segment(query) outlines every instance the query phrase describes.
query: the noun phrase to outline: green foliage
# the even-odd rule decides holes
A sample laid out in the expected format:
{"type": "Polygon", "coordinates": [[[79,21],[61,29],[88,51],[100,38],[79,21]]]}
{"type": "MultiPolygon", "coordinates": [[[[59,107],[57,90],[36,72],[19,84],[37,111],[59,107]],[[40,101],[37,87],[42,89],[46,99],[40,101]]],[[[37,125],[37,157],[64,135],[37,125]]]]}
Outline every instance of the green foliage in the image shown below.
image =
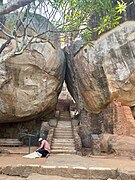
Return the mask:
{"type": "Polygon", "coordinates": [[[15,20],[14,15],[11,15],[10,17],[9,15],[7,21],[8,29],[12,30],[15,25],[15,20]]]}
{"type": "Polygon", "coordinates": [[[97,27],[94,28],[95,31],[98,31],[98,35],[99,35],[104,32],[113,28],[118,25],[119,25],[120,20],[122,17],[122,12],[125,12],[126,10],[126,3],[117,1],[117,4],[114,8],[110,2],[109,4],[109,0],[108,0],[108,4],[105,4],[105,1],[104,4],[105,6],[104,7],[102,6],[103,7],[102,11],[99,11],[103,14],[99,14],[100,19],[99,20],[97,23],[98,24],[97,27]]]}
{"type": "Polygon", "coordinates": [[[126,7],[127,3],[123,2],[119,3],[121,2],[117,1],[118,6],[116,8],[117,12],[121,14],[123,13],[121,12],[126,12],[126,7]]]}
{"type": "MultiPolygon", "coordinates": [[[[111,29],[118,25],[123,15],[123,14],[126,10],[127,3],[123,2],[123,0],[119,0],[115,6],[113,6],[112,1],[113,0],[38,0],[34,2],[18,11],[19,12],[18,22],[19,18],[22,23],[23,22],[24,16],[24,12],[27,12],[27,17],[25,17],[25,22],[28,22],[30,25],[29,21],[33,18],[33,14],[38,13],[44,16],[52,22],[57,29],[63,34],[61,35],[65,34],[69,36],[74,38],[79,35],[83,38],[88,41],[92,39],[91,38],[94,31],[95,32],[99,35],[100,35],[106,31],[111,29]],[[90,26],[91,22],[94,22],[94,26],[90,26]]],[[[11,27],[15,26],[17,23],[12,20],[12,18],[8,20],[11,27]]],[[[37,21],[43,23],[42,16],[36,16],[37,21]]]]}
{"type": "Polygon", "coordinates": [[[51,4],[52,8],[57,8],[55,9],[60,10],[60,13],[63,18],[62,22],[61,29],[64,32],[68,32],[72,31],[73,32],[77,32],[86,39],[90,39],[92,32],[96,31],[99,35],[106,31],[111,29],[118,25],[120,20],[122,17],[122,12],[125,12],[126,8],[126,3],[122,1],[117,1],[117,4],[114,8],[111,0],[61,0],[51,0],[49,1],[51,4]],[[95,21],[96,25],[94,28],[90,27],[89,28],[89,23],[94,20],[92,18],[93,16],[91,15],[94,15],[96,20],[95,21]]]}

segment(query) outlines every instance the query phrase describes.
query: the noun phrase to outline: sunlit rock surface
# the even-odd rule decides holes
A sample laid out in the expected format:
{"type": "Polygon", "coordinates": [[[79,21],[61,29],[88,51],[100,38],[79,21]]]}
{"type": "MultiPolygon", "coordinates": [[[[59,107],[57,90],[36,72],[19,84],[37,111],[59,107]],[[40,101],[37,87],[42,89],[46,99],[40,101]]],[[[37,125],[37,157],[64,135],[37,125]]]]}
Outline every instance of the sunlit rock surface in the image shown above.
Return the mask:
{"type": "MultiPolygon", "coordinates": [[[[58,94],[60,93],[65,74],[65,59],[63,51],[60,48],[60,44],[58,41],[58,34],[55,34],[49,39],[50,35],[48,33],[45,35],[49,40],[43,42],[37,43],[33,43],[21,54],[13,57],[0,64],[0,123],[12,122],[28,120],[39,115],[43,115],[54,110],[57,102],[58,94]],[[51,39],[53,36],[53,40],[51,39]]],[[[11,43],[4,50],[1,55],[4,55],[8,53],[13,50],[15,42],[11,40],[11,43]]],[[[5,40],[0,38],[0,47],[5,40]]],[[[42,29],[41,33],[47,29],[42,29]]],[[[41,40],[45,40],[45,36],[44,38],[41,40]]]]}
{"type": "Polygon", "coordinates": [[[101,36],[101,38],[94,42],[94,47],[89,46],[91,45],[83,46],[82,41],[76,41],[72,47],[70,47],[71,52],[73,52],[74,56],[70,54],[69,49],[67,51],[67,56],[68,66],[67,70],[66,81],[68,85],[69,90],[77,102],[81,102],[84,103],[86,108],[92,112],[97,113],[101,111],[106,105],[114,99],[120,101],[124,105],[130,105],[135,103],[135,21],[130,21],[124,23],[107,33],[101,36]]]}
{"type": "Polygon", "coordinates": [[[134,156],[135,148],[134,144],[135,142],[135,138],[134,136],[130,137],[131,136],[120,135],[104,134],[101,138],[101,151],[104,152],[109,153],[113,153],[117,156],[126,156],[130,157],[134,156]]]}

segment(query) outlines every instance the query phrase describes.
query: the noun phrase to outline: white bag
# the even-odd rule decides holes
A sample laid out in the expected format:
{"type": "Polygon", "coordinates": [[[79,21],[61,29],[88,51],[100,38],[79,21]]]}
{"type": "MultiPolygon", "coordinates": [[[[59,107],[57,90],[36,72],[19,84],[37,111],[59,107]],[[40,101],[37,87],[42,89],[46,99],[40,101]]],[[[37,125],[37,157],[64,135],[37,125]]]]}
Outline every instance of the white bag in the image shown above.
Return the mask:
{"type": "Polygon", "coordinates": [[[43,155],[41,154],[40,153],[35,151],[36,152],[31,153],[22,157],[26,158],[39,158],[43,155]]]}

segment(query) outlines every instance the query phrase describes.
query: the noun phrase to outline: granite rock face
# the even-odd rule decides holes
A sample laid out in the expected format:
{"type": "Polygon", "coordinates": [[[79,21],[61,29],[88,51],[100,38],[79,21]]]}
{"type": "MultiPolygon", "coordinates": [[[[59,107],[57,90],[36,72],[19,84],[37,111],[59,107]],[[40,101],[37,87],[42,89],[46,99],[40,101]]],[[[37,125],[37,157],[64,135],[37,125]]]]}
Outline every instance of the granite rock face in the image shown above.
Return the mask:
{"type": "Polygon", "coordinates": [[[135,141],[135,137],[133,137],[121,135],[104,134],[101,138],[101,151],[104,152],[109,153],[113,153],[117,156],[126,156],[131,157],[135,155],[135,149],[134,145],[135,141]]]}
{"type": "Polygon", "coordinates": [[[94,42],[94,48],[88,45],[84,45],[84,43],[80,41],[75,42],[73,46],[67,51],[67,57],[68,65],[67,70],[66,81],[68,85],[68,88],[74,98],[77,102],[77,104],[82,103],[87,109],[94,113],[98,113],[110,102],[114,99],[115,100],[119,101],[124,105],[131,105],[135,103],[135,42],[135,21],[127,21],[104,35],[101,36],[101,38],[94,42]]]}
{"type": "MultiPolygon", "coordinates": [[[[13,57],[0,64],[0,123],[12,122],[28,120],[39,115],[46,114],[54,110],[57,102],[58,94],[60,93],[64,79],[65,75],[65,57],[63,52],[60,48],[60,43],[57,41],[53,42],[55,36],[58,40],[58,34],[53,36],[53,41],[51,38],[50,40],[37,43],[33,43],[21,54],[13,57]]],[[[2,53],[9,53],[14,47],[14,41],[10,41],[12,42],[6,47],[2,53]]],[[[6,40],[2,39],[0,41],[0,45],[6,40]]],[[[50,34],[46,34],[46,36],[50,37],[50,34]]],[[[46,39],[43,36],[42,39],[46,39]]],[[[43,29],[42,30],[40,33],[42,33],[43,29]]]]}

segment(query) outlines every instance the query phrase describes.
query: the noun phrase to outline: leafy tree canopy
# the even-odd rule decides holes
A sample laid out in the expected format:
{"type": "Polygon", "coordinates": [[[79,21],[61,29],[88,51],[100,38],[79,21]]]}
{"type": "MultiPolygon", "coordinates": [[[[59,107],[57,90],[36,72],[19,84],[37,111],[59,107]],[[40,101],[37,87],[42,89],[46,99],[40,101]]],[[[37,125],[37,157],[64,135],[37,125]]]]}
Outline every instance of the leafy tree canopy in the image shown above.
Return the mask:
{"type": "Polygon", "coordinates": [[[55,0],[50,0],[51,6],[59,11],[60,11],[61,16],[63,19],[63,23],[60,22],[61,26],[60,26],[63,31],[66,32],[77,32],[85,38],[88,39],[90,38],[93,32],[97,31],[98,35],[99,35],[104,32],[113,28],[119,24],[121,19],[122,19],[123,15],[126,11],[127,4],[123,1],[117,1],[116,5],[113,5],[112,1],[110,0],[68,0],[70,1],[63,0],[59,0],[53,1],[55,0]],[[90,26],[91,22],[93,22],[94,20],[94,26],[90,26]]]}
{"type": "MultiPolygon", "coordinates": [[[[23,40],[28,41],[22,44],[27,44],[29,43],[27,36],[27,30],[31,23],[36,13],[43,15],[45,17],[56,27],[63,37],[60,39],[64,41],[70,38],[70,41],[78,36],[80,36],[86,40],[91,41],[93,33],[97,33],[98,36],[103,33],[108,30],[109,30],[118,25],[123,17],[124,13],[126,13],[126,7],[133,3],[133,1],[128,4],[122,0],[118,0],[114,5],[113,0],[54,0],[14,0],[10,1],[6,4],[3,4],[3,0],[0,0],[0,30],[4,35],[8,37],[8,43],[12,39],[16,39],[18,32],[19,27],[23,25],[24,32],[23,35],[24,36],[23,40]],[[9,27],[5,27],[5,21],[4,21],[6,14],[10,14],[14,13],[18,16],[16,20],[11,17],[10,22],[11,22],[9,27]],[[5,33],[4,29],[9,29],[5,33]]],[[[2,51],[4,46],[0,48],[0,54],[2,51]]]]}

